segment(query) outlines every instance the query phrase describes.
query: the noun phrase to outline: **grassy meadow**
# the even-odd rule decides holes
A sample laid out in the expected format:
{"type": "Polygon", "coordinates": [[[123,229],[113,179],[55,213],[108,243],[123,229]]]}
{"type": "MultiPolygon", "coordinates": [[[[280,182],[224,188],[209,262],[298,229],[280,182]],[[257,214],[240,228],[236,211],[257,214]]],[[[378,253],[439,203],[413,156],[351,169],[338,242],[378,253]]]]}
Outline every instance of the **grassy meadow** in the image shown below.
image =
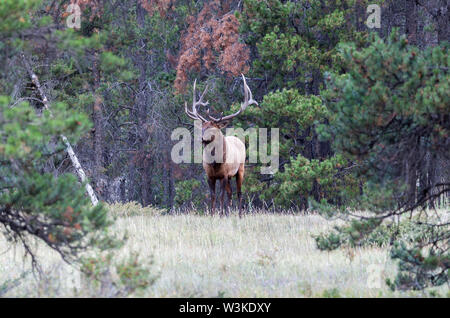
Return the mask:
{"type": "MultiPolygon", "coordinates": [[[[396,266],[388,257],[388,248],[371,247],[322,252],[317,249],[312,235],[320,233],[330,228],[334,223],[316,215],[278,215],[263,213],[248,215],[240,219],[235,214],[227,218],[204,216],[195,214],[163,215],[152,209],[139,209],[134,204],[110,206],[111,212],[118,217],[113,230],[122,233],[127,230],[129,238],[117,257],[125,257],[132,251],[137,252],[142,260],[153,260],[152,271],[157,277],[156,282],[143,292],[131,296],[158,297],[373,297],[428,296],[429,292],[391,292],[384,282],[385,277],[395,277],[396,266]]],[[[8,248],[5,239],[0,236],[0,283],[9,281],[10,288],[2,295],[8,297],[88,297],[97,296],[80,284],[80,272],[63,262],[57,254],[41,244],[37,243],[39,257],[45,272],[44,277],[39,278],[31,273],[29,259],[24,259],[21,246],[8,248]]],[[[436,291],[441,295],[447,295],[449,287],[442,287],[436,291]]]]}

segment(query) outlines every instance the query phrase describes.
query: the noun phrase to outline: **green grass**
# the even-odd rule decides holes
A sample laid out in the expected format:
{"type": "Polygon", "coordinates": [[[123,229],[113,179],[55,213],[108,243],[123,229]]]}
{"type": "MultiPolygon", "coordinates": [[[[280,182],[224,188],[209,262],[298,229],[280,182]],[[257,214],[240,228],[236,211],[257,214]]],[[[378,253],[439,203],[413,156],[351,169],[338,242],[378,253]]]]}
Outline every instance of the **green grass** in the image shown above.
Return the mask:
{"type": "MultiPolygon", "coordinates": [[[[384,282],[385,278],[394,277],[397,266],[388,258],[388,247],[370,247],[323,252],[319,251],[312,236],[330,228],[333,224],[316,215],[288,215],[260,214],[248,215],[240,219],[235,215],[226,218],[203,216],[193,214],[173,215],[162,215],[155,209],[134,211],[132,206],[119,205],[110,207],[119,216],[114,231],[128,231],[129,239],[117,257],[125,257],[132,251],[138,252],[141,259],[154,258],[153,270],[160,278],[140,296],[157,297],[377,297],[422,296],[429,295],[422,292],[391,292],[384,282]],[[381,272],[381,288],[369,288],[369,268],[378,268],[381,272]]],[[[62,262],[58,255],[41,244],[37,243],[39,256],[47,273],[47,279],[35,279],[31,273],[20,280],[20,284],[6,292],[4,296],[12,297],[61,296],[96,296],[81,288],[74,288],[79,275],[75,270],[62,262]]],[[[19,246],[7,249],[6,241],[0,237],[1,254],[0,263],[0,292],[3,281],[13,280],[29,269],[29,261],[23,261],[23,251],[19,246]]],[[[438,289],[438,295],[447,295],[448,287],[438,289]]]]}

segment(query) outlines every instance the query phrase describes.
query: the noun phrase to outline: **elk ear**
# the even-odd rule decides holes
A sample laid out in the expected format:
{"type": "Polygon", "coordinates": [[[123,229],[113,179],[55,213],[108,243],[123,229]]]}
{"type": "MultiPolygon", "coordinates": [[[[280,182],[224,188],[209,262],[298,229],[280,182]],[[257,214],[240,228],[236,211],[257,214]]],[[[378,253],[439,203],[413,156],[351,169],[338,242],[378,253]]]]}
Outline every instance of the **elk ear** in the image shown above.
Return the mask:
{"type": "Polygon", "coordinates": [[[227,121],[222,121],[217,123],[216,126],[217,124],[217,128],[222,129],[226,127],[227,127],[230,122],[229,120],[225,120],[227,121]]]}

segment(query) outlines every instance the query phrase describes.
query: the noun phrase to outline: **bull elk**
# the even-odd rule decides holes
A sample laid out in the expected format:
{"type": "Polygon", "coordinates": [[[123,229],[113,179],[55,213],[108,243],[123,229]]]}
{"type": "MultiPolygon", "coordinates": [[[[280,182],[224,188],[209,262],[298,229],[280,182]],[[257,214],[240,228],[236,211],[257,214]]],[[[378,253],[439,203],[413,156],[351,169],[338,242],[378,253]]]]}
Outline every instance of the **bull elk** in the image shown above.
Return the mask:
{"type": "Polygon", "coordinates": [[[225,207],[225,211],[231,206],[232,200],[231,178],[236,177],[236,181],[239,212],[239,216],[242,217],[242,196],[241,189],[244,178],[246,151],[245,144],[238,138],[234,136],[224,136],[220,130],[226,127],[233,118],[237,116],[247,108],[251,104],[259,105],[253,98],[244,76],[242,74],[245,99],[238,111],[233,114],[216,118],[210,115],[209,108],[207,112],[208,120],[198,113],[197,106],[208,106],[208,101],[204,103],[203,98],[207,92],[208,86],[207,86],[197,102],[196,100],[196,80],[194,81],[192,110],[188,110],[187,101],[185,104],[185,113],[192,119],[202,121],[202,142],[205,147],[203,151],[203,167],[207,175],[211,198],[211,214],[214,215],[215,210],[216,194],[215,190],[216,186],[216,181],[219,180],[221,187],[221,215],[224,215],[224,196],[226,190],[228,197],[228,207],[225,207]],[[217,157],[211,158],[211,154],[214,156],[216,150],[222,150],[217,157]],[[214,146],[211,153],[207,147],[214,141],[214,146]]]}

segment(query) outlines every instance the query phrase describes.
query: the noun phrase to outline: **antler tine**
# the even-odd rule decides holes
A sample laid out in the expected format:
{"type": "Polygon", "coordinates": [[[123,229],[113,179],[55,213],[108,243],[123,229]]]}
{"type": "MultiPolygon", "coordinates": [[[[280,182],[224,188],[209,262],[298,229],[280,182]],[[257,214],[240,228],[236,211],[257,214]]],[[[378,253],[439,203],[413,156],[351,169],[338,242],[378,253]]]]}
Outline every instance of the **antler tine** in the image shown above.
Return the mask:
{"type": "Polygon", "coordinates": [[[208,117],[213,121],[216,122],[220,122],[222,120],[223,112],[221,114],[219,119],[214,117],[210,115],[210,109],[208,109],[207,112],[208,117]]]}
{"type": "Polygon", "coordinates": [[[207,111],[207,116],[213,121],[217,122],[220,120],[210,115],[210,108],[208,108],[207,111]]]}
{"type": "Polygon", "coordinates": [[[244,84],[245,98],[246,98],[245,103],[246,104],[245,107],[246,107],[251,104],[255,104],[258,105],[258,103],[254,100],[253,99],[252,93],[246,82],[245,78],[243,74],[241,74],[243,79],[244,84]]]}
{"type": "Polygon", "coordinates": [[[193,98],[192,111],[189,111],[187,107],[187,102],[185,102],[185,111],[187,115],[191,118],[195,120],[200,120],[204,122],[208,121],[198,113],[197,108],[198,105],[204,106],[208,105],[208,100],[207,102],[203,102],[203,98],[207,91],[208,87],[208,85],[206,85],[205,89],[201,96],[199,101],[196,101],[196,79],[195,79],[193,87],[193,98]]]}
{"type": "Polygon", "coordinates": [[[200,95],[200,100],[197,102],[199,105],[206,106],[209,104],[209,101],[203,102],[203,98],[206,93],[208,89],[208,84],[207,84],[201,96],[200,95]]]}
{"type": "Polygon", "coordinates": [[[194,112],[194,107],[196,104],[196,83],[197,79],[194,80],[193,91],[193,110],[194,112]]]}
{"type": "Polygon", "coordinates": [[[189,117],[192,119],[196,120],[199,118],[195,116],[192,112],[188,110],[187,102],[185,102],[185,112],[188,116],[189,117]]]}
{"type": "Polygon", "coordinates": [[[258,103],[254,100],[253,99],[251,91],[246,82],[245,78],[243,74],[241,74],[243,79],[244,91],[244,103],[241,103],[241,107],[240,108],[236,113],[217,119],[213,117],[208,114],[209,118],[217,122],[228,120],[232,119],[238,115],[247,108],[248,105],[254,104],[258,105],[258,103]]]}
{"type": "Polygon", "coordinates": [[[241,74],[243,79],[244,93],[245,102],[246,102],[249,100],[248,96],[249,98],[248,91],[249,89],[244,76],[241,74]]]}

